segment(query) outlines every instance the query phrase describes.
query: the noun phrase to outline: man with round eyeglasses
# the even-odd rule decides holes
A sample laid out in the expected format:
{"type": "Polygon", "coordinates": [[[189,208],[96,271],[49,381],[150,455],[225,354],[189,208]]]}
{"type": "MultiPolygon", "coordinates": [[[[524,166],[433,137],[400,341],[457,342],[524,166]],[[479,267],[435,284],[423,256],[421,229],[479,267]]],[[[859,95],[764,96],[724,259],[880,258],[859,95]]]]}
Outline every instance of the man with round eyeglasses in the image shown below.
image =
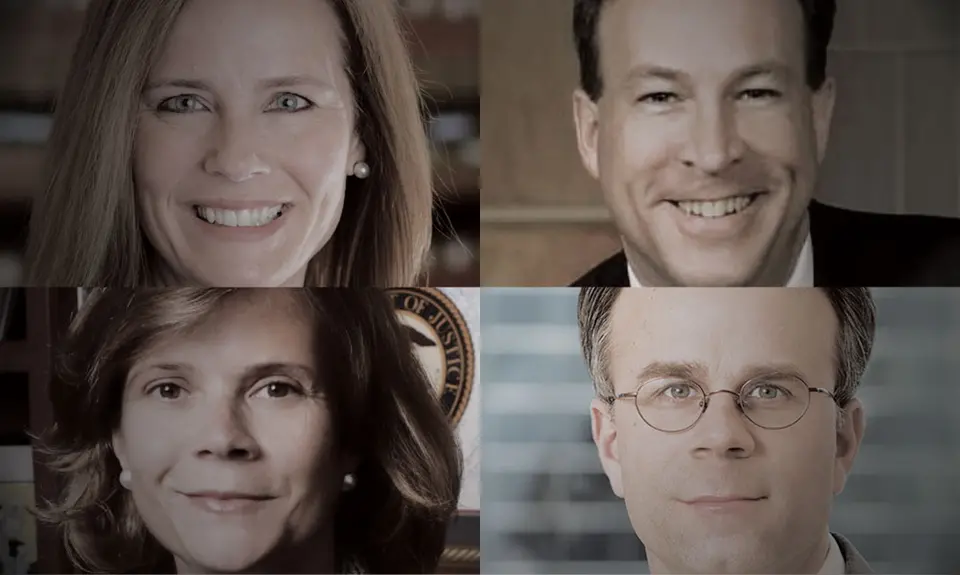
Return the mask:
{"type": "Polygon", "coordinates": [[[616,495],[624,499],[631,524],[644,545],[651,573],[805,573],[834,575],[871,572],[869,565],[848,540],[828,529],[832,498],[841,492],[852,467],[865,430],[864,408],[855,395],[872,347],[876,312],[868,289],[740,289],[736,288],[658,289],[585,288],[579,293],[578,316],[582,349],[597,392],[591,406],[592,431],[602,466],[616,495]]]}
{"type": "Polygon", "coordinates": [[[616,394],[612,400],[629,399],[634,401],[639,416],[654,429],[669,433],[686,431],[697,423],[709,405],[711,396],[726,393],[733,396],[739,409],[748,420],[761,428],[770,429],[783,429],[796,423],[809,409],[811,393],[821,393],[834,400],[833,392],[822,388],[808,386],[800,376],[787,373],[772,373],[746,381],[738,393],[724,388],[707,394],[693,379],[670,375],[645,379],[634,392],[616,394]]]}

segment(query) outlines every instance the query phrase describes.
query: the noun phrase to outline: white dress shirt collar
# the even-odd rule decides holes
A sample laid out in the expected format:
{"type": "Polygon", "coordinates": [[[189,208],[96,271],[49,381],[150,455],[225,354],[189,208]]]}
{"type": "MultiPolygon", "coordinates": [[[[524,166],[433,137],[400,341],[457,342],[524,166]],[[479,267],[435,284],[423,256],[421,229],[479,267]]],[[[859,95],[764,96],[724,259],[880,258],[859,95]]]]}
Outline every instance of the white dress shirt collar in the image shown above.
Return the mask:
{"type": "Polygon", "coordinates": [[[835,537],[831,534],[829,534],[830,547],[826,558],[824,564],[817,575],[844,575],[846,568],[845,561],[838,543],[835,537]]]}

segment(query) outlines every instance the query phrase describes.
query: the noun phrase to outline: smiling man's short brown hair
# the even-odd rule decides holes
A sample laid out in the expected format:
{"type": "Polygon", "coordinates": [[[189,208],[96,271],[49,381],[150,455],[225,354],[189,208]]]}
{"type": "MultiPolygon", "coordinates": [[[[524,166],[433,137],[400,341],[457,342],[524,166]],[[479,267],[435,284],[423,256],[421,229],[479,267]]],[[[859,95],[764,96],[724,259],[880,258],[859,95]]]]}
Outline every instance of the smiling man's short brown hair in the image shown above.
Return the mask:
{"type": "MultiPolygon", "coordinates": [[[[579,64],[581,88],[595,100],[603,93],[603,80],[599,66],[600,57],[598,43],[596,37],[602,10],[612,0],[574,0],[573,29],[579,64]]],[[[819,89],[826,78],[828,47],[832,36],[836,11],[836,0],[799,0],[805,18],[806,32],[807,82],[812,89],[819,89]]]]}

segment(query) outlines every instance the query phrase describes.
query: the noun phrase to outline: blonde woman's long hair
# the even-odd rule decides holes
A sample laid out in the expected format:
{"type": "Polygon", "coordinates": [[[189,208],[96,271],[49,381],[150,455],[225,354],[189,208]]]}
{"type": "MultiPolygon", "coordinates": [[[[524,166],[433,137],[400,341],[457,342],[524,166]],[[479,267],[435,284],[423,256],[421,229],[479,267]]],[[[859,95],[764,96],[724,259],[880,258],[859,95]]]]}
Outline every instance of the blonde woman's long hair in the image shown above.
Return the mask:
{"type": "MultiPolygon", "coordinates": [[[[34,201],[26,253],[27,285],[136,287],[159,285],[163,262],[144,235],[138,220],[132,163],[136,125],[143,87],[186,0],[92,0],[64,87],[57,102],[54,127],[48,144],[47,185],[34,201]]],[[[316,0],[330,2],[340,21],[347,70],[356,103],[357,131],[365,147],[371,174],[367,179],[348,178],[342,219],[331,239],[308,263],[306,286],[387,287],[414,285],[424,265],[431,242],[433,193],[430,155],[422,117],[421,95],[402,31],[395,0],[316,0]]]]}

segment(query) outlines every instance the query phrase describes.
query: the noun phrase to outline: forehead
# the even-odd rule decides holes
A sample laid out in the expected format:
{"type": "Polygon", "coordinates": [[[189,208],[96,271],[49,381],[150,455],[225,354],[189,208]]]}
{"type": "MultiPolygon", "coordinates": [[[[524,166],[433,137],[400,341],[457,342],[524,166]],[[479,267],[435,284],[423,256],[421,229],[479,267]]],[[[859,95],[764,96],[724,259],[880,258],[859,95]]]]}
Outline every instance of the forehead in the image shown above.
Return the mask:
{"type": "Polygon", "coordinates": [[[225,77],[248,76],[260,78],[311,73],[321,74],[333,66],[341,68],[343,61],[341,43],[343,32],[336,14],[328,0],[189,0],[178,17],[164,47],[160,61],[154,70],[154,74],[199,74],[215,76],[221,72],[225,77]]]}
{"type": "Polygon", "coordinates": [[[192,325],[166,334],[154,345],[144,350],[137,362],[167,359],[228,370],[238,366],[287,360],[310,364],[313,359],[313,342],[311,325],[302,303],[285,289],[261,289],[237,294],[192,325]]]}
{"type": "Polygon", "coordinates": [[[735,378],[747,369],[765,365],[793,364],[807,376],[823,384],[832,380],[837,320],[830,303],[823,291],[812,288],[704,288],[624,289],[612,309],[610,349],[610,364],[614,382],[629,382],[644,368],[654,362],[695,362],[704,364],[711,378],[735,378]]]}
{"type": "Polygon", "coordinates": [[[597,39],[602,69],[613,82],[636,66],[657,66],[679,70],[696,77],[707,77],[713,74],[726,74],[741,68],[771,61],[802,70],[804,59],[805,29],[802,8],[797,0],[609,0],[600,17],[597,39]]]}

